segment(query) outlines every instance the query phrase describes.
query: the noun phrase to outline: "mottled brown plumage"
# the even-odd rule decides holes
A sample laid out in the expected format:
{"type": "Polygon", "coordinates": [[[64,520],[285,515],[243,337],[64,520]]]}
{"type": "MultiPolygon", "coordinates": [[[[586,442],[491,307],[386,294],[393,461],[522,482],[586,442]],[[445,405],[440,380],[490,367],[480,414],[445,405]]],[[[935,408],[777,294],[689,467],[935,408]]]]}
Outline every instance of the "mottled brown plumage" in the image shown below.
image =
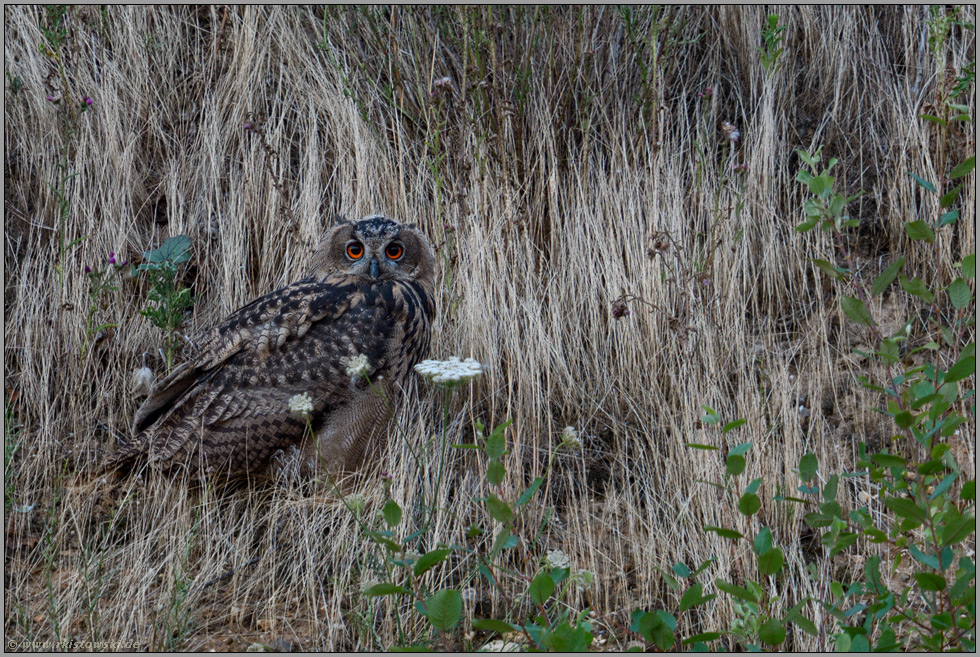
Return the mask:
{"type": "Polygon", "coordinates": [[[143,459],[162,469],[187,463],[199,473],[236,475],[264,470],[276,452],[297,444],[307,462],[317,462],[332,470],[356,467],[367,445],[381,433],[413,367],[428,354],[433,303],[435,257],[427,240],[417,229],[377,216],[336,226],[319,247],[306,278],[262,297],[235,312],[201,337],[197,354],[155,385],[133,420],[133,440],[110,459],[111,468],[143,459]],[[288,410],[291,397],[307,393],[314,404],[310,419],[316,440],[305,439],[306,419],[288,410]],[[367,377],[348,374],[349,360],[363,354],[368,360],[367,377]]]}

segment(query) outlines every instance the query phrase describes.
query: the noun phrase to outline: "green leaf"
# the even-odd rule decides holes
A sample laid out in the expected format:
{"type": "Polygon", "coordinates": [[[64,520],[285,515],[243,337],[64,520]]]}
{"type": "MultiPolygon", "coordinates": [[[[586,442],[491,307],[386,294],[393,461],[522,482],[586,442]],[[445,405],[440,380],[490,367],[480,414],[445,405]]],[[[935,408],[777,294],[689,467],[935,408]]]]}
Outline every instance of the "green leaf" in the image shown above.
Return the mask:
{"type": "Polygon", "coordinates": [[[501,461],[497,460],[492,460],[487,467],[487,482],[495,486],[500,484],[505,477],[506,471],[505,467],[501,461]]]}
{"type": "Polygon", "coordinates": [[[531,498],[538,489],[539,489],[543,482],[543,477],[537,477],[517,500],[516,505],[518,507],[524,506],[531,498]]]}
{"type": "Polygon", "coordinates": [[[493,459],[498,459],[503,456],[506,450],[506,441],[503,430],[496,429],[488,436],[486,441],[485,452],[488,458],[493,459]]]}
{"type": "Polygon", "coordinates": [[[680,562],[676,562],[672,568],[673,572],[680,577],[686,578],[691,576],[692,572],[684,563],[680,562]]]}
{"type": "Polygon", "coordinates": [[[740,474],[745,470],[746,464],[745,458],[740,455],[729,455],[726,460],[726,472],[732,476],[736,476],[740,474]]]}
{"type": "Polygon", "coordinates": [[[901,275],[899,277],[902,288],[907,292],[931,304],[934,300],[933,294],[921,279],[915,278],[910,280],[901,275]]]}
{"type": "Polygon", "coordinates": [[[473,628],[479,630],[495,632],[505,634],[520,630],[520,626],[495,619],[473,619],[472,624],[473,628]]]}
{"type": "Polygon", "coordinates": [[[725,538],[733,539],[742,538],[743,534],[735,530],[722,528],[711,526],[705,526],[703,530],[715,533],[725,538]]]}
{"type": "Polygon", "coordinates": [[[370,587],[364,591],[364,596],[374,597],[379,596],[399,594],[409,594],[412,592],[405,587],[399,586],[389,582],[383,582],[370,587]]]}
{"type": "Polygon", "coordinates": [[[965,539],[976,531],[976,517],[968,513],[964,513],[949,523],[943,528],[942,535],[942,545],[947,546],[954,545],[965,539]]]}
{"type": "Polygon", "coordinates": [[[842,281],[846,278],[839,268],[826,260],[816,259],[811,259],[812,262],[834,280],[842,281]]]}
{"type": "Polygon", "coordinates": [[[364,535],[373,540],[377,544],[386,548],[390,552],[396,553],[401,551],[402,547],[379,532],[371,531],[366,531],[364,535]]]}
{"type": "Polygon", "coordinates": [[[491,548],[490,557],[505,549],[516,547],[518,544],[518,540],[507,527],[503,527],[497,535],[491,548]]]}
{"type": "Polygon", "coordinates": [[[772,547],[772,535],[771,530],[767,527],[763,527],[758,533],[754,539],[753,546],[757,555],[761,556],[767,553],[772,547]]]}
{"type": "Polygon", "coordinates": [[[732,430],[737,428],[745,424],[747,420],[744,418],[740,418],[729,423],[725,425],[722,429],[723,434],[726,434],[732,430]]]}
{"type": "Polygon", "coordinates": [[[961,278],[957,278],[948,286],[947,291],[950,301],[954,308],[960,310],[967,307],[972,299],[972,295],[968,284],[961,278]]]}
{"type": "Polygon", "coordinates": [[[855,543],[859,537],[859,535],[851,532],[842,532],[838,537],[829,551],[829,555],[833,556],[843,551],[855,543]]]}
{"type": "MultiPolygon", "coordinates": [[[[940,205],[941,209],[946,209],[955,202],[961,191],[963,185],[961,183],[944,194],[940,200],[940,205]]],[[[959,209],[954,210],[943,214],[940,218],[939,227],[945,226],[954,222],[959,218],[959,209]]]]}
{"type": "Polygon", "coordinates": [[[434,628],[445,632],[454,627],[460,620],[463,608],[461,595],[458,591],[450,589],[443,589],[431,596],[426,603],[427,618],[434,628]]]}
{"type": "Polygon", "coordinates": [[[691,448],[702,450],[711,451],[717,451],[718,447],[710,445],[705,444],[691,443],[686,443],[685,446],[691,448]]]}
{"type": "Polygon", "coordinates": [[[739,498],[738,509],[743,515],[748,516],[754,515],[756,513],[761,509],[761,501],[757,495],[750,493],[746,493],[739,498]]]}
{"type": "Polygon", "coordinates": [[[390,527],[394,527],[399,524],[402,517],[402,511],[399,505],[393,500],[389,500],[383,508],[383,516],[387,525],[390,527]]]}
{"type": "Polygon", "coordinates": [[[553,593],[555,589],[555,584],[550,574],[546,572],[542,572],[533,579],[528,589],[529,594],[532,600],[537,604],[543,606],[548,599],[553,593]]]}
{"type": "Polygon", "coordinates": [[[972,355],[968,355],[963,357],[952,367],[947,371],[943,381],[946,383],[958,381],[972,374],[976,371],[976,358],[972,355]]]}
{"type": "Polygon", "coordinates": [[[834,181],[834,177],[826,175],[812,176],[806,183],[811,193],[816,196],[821,196],[826,192],[832,190],[834,181]]]}
{"type": "Polygon", "coordinates": [[[663,617],[658,614],[648,612],[638,615],[634,615],[634,619],[630,629],[640,634],[647,642],[655,644],[660,650],[665,651],[672,647],[676,643],[672,630],[663,617]]]}
{"type": "Polygon", "coordinates": [[[802,222],[794,227],[795,232],[807,232],[815,227],[819,221],[819,217],[815,217],[802,222]]]}
{"type": "Polygon", "coordinates": [[[714,410],[708,406],[702,405],[702,406],[706,413],[701,418],[702,421],[708,424],[717,424],[721,422],[721,418],[719,414],[714,410]]]}
{"type": "Polygon", "coordinates": [[[716,578],[715,583],[719,590],[723,591],[737,598],[758,604],[759,600],[755,594],[747,589],[727,582],[725,580],[717,579],[716,578]]]}
{"type": "Polygon", "coordinates": [[[845,296],[841,300],[842,309],[846,316],[855,322],[868,326],[872,326],[874,322],[863,301],[857,299],[852,297],[845,296]]]}
{"type": "Polygon", "coordinates": [[[920,220],[905,223],[905,232],[912,240],[923,240],[929,243],[935,242],[935,234],[932,227],[924,221],[920,220]]]}
{"type": "Polygon", "coordinates": [[[816,456],[811,453],[806,453],[801,459],[799,466],[799,473],[802,481],[807,482],[813,479],[816,475],[818,464],[816,456]]]}
{"type": "Polygon", "coordinates": [[[822,513],[812,512],[806,514],[803,519],[808,526],[812,528],[820,528],[829,526],[833,521],[833,517],[822,513]]]}
{"type": "Polygon", "coordinates": [[[871,459],[877,464],[882,467],[888,468],[895,467],[904,467],[907,460],[900,456],[887,454],[888,453],[878,453],[871,456],[871,459]]]}
{"type": "Polygon", "coordinates": [[[679,611],[682,612],[709,600],[703,596],[702,584],[695,583],[685,591],[681,598],[679,605],[679,611]]]}
{"type": "Polygon", "coordinates": [[[819,504],[819,508],[822,513],[832,518],[843,518],[843,513],[840,504],[834,500],[830,500],[819,504]]]}
{"type": "Polygon", "coordinates": [[[415,576],[420,576],[437,564],[445,560],[452,550],[449,549],[438,549],[427,552],[420,557],[414,566],[414,572],[415,576]]]}
{"type": "Polygon", "coordinates": [[[921,119],[939,124],[944,126],[948,123],[943,119],[933,115],[925,114],[918,115],[921,119]]]}
{"type": "Polygon", "coordinates": [[[885,499],[885,505],[901,517],[907,517],[917,520],[921,523],[926,521],[926,512],[913,501],[907,498],[889,497],[885,499]]]}
{"type": "Polygon", "coordinates": [[[838,491],[839,479],[838,475],[835,474],[830,477],[825,485],[824,485],[822,494],[825,501],[829,502],[835,500],[838,491]]]}
{"type": "Polygon", "coordinates": [[[975,167],[975,155],[970,157],[955,167],[953,169],[950,174],[951,179],[957,179],[963,177],[973,171],[975,167]]]}
{"type": "Polygon", "coordinates": [[[849,648],[850,652],[863,652],[865,653],[870,652],[870,646],[869,639],[864,635],[859,634],[853,637],[849,648]]]}
{"type": "Polygon", "coordinates": [[[908,548],[911,555],[916,559],[927,566],[936,570],[941,570],[939,559],[935,556],[925,554],[914,545],[909,545],[908,548]]]}
{"type": "Polygon", "coordinates": [[[737,445],[729,451],[729,455],[745,455],[750,449],[753,443],[750,442],[746,443],[742,443],[737,445]]]}
{"type": "Polygon", "coordinates": [[[911,172],[907,173],[915,180],[918,185],[931,192],[935,192],[937,191],[934,185],[930,182],[922,178],[911,172]]]}
{"type": "Polygon", "coordinates": [[[964,279],[971,280],[975,278],[975,254],[969,254],[963,258],[961,265],[961,272],[964,279]]]}
{"type": "Polygon", "coordinates": [[[906,411],[899,412],[895,416],[895,421],[898,426],[903,429],[908,429],[914,422],[914,416],[910,412],[906,411]]]}
{"type": "Polygon", "coordinates": [[[900,269],[904,264],[907,259],[903,256],[889,265],[875,280],[872,285],[871,294],[874,296],[881,294],[896,278],[900,269]]]}
{"type": "Polygon", "coordinates": [[[513,513],[509,505],[492,494],[484,501],[488,511],[493,518],[505,524],[511,522],[513,518],[513,513]]]}
{"type": "Polygon", "coordinates": [[[812,636],[818,636],[818,631],[814,623],[803,615],[798,611],[792,611],[787,614],[787,620],[798,626],[801,629],[812,636]]]}
{"type": "Polygon", "coordinates": [[[143,256],[148,262],[155,263],[169,262],[175,264],[179,264],[190,259],[190,252],[191,240],[189,236],[185,235],[170,237],[157,249],[146,251],[143,256]]]}
{"type": "Polygon", "coordinates": [[[784,556],[781,548],[775,547],[764,554],[758,557],[758,562],[760,573],[764,575],[774,575],[778,573],[784,564],[784,556]]]}
{"type": "Polygon", "coordinates": [[[770,645],[779,645],[786,639],[786,631],[784,626],[784,622],[776,619],[768,619],[759,629],[759,638],[764,642],[770,645]]]}

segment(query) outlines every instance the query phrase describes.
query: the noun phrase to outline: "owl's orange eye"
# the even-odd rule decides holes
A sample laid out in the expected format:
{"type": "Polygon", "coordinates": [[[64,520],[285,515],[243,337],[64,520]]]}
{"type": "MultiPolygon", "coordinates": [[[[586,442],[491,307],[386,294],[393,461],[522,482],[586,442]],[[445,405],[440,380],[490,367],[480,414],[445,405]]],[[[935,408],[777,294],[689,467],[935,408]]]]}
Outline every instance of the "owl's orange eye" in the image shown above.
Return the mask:
{"type": "Polygon", "coordinates": [[[387,246],[385,253],[386,252],[387,257],[393,260],[397,260],[401,258],[403,254],[403,248],[401,244],[397,243],[392,243],[387,246]]]}
{"type": "Polygon", "coordinates": [[[349,257],[354,260],[360,259],[364,255],[364,250],[363,245],[358,242],[351,242],[347,247],[346,251],[348,256],[349,257]]]}

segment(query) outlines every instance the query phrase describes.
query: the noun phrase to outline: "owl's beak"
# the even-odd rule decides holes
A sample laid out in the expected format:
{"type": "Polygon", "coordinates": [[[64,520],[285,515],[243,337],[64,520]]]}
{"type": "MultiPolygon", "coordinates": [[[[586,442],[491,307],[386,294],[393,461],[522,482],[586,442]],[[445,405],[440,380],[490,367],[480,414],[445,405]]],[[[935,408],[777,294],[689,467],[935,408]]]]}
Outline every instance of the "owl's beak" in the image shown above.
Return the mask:
{"type": "Polygon", "coordinates": [[[377,258],[372,258],[370,266],[370,276],[376,280],[379,276],[380,272],[377,258]]]}

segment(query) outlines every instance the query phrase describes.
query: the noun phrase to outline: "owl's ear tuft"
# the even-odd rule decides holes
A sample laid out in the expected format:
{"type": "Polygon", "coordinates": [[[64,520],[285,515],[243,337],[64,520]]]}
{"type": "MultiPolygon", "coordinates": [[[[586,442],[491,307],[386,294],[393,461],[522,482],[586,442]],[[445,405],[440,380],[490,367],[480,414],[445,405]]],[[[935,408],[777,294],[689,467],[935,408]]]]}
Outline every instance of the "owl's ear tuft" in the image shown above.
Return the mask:
{"type": "Polygon", "coordinates": [[[338,213],[334,213],[332,218],[333,220],[332,227],[338,226],[344,224],[348,224],[352,222],[346,218],[346,217],[338,213]]]}

